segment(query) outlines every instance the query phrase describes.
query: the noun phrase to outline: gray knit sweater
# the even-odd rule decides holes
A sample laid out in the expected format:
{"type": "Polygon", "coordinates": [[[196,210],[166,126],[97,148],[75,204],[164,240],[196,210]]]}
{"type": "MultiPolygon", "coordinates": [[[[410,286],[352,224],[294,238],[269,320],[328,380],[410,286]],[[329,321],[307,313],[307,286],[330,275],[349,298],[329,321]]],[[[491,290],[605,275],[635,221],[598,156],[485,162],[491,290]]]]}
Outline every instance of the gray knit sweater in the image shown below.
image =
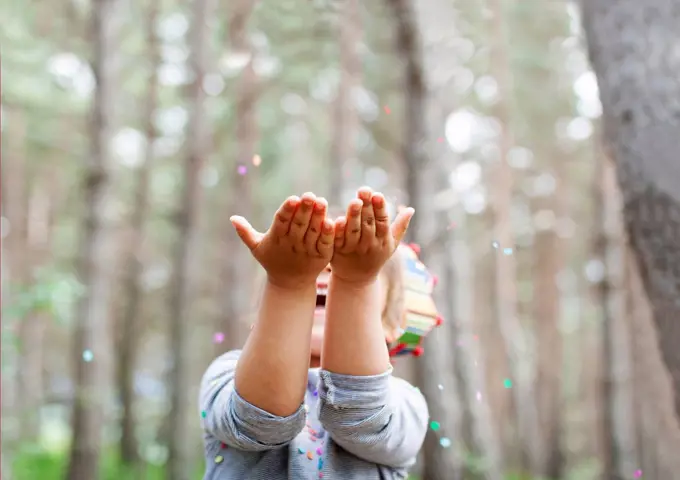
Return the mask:
{"type": "Polygon", "coordinates": [[[199,401],[204,432],[206,467],[204,480],[284,480],[288,479],[379,480],[405,479],[424,440],[428,423],[427,405],[421,393],[404,380],[391,376],[391,370],[381,375],[362,377],[335,374],[324,370],[310,369],[305,402],[295,413],[287,417],[275,416],[245,401],[234,389],[234,374],[240,351],[231,351],[217,358],[207,370],[202,381],[199,401]]]}

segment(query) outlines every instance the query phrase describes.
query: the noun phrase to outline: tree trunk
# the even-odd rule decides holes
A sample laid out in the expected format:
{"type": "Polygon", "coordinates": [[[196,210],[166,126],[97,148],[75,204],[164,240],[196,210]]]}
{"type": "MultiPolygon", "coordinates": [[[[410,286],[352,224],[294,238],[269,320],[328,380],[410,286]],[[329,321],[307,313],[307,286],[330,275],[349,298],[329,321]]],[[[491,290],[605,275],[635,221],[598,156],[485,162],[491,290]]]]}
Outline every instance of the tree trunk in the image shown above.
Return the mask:
{"type": "MultiPolygon", "coordinates": [[[[558,274],[562,271],[567,253],[564,243],[553,224],[551,228],[540,231],[535,234],[534,249],[533,282],[534,286],[533,299],[533,317],[536,327],[536,383],[537,405],[545,454],[541,459],[538,474],[548,478],[561,478],[563,461],[560,443],[562,403],[563,344],[561,329],[561,295],[557,280],[558,274]]],[[[553,213],[556,222],[564,219],[566,214],[565,181],[565,171],[558,165],[565,158],[559,158],[559,154],[553,151],[548,158],[552,158],[555,166],[551,174],[556,182],[555,190],[549,198],[537,200],[536,210],[547,209],[553,213]]]]}
{"type": "Polygon", "coordinates": [[[342,15],[339,26],[340,70],[340,80],[335,105],[335,112],[333,124],[329,177],[330,185],[328,200],[331,205],[336,206],[341,205],[344,188],[345,173],[350,166],[356,154],[356,137],[359,121],[355,105],[355,97],[356,91],[361,81],[361,58],[359,54],[359,49],[362,33],[362,26],[359,0],[347,0],[342,3],[342,15]]]}
{"type": "Polygon", "coordinates": [[[144,163],[139,168],[129,229],[131,233],[124,263],[125,267],[123,288],[125,299],[122,321],[118,360],[118,385],[122,410],[120,423],[121,435],[119,446],[121,459],[124,464],[135,465],[139,463],[138,441],[135,434],[134,393],[134,377],[140,331],[140,307],[142,295],[140,278],[143,268],[141,258],[144,239],[144,226],[146,222],[149,208],[149,179],[152,167],[154,143],[156,136],[154,124],[154,114],[158,101],[158,77],[157,70],[159,62],[158,40],[155,31],[158,16],[159,0],[152,0],[146,19],[147,50],[150,67],[143,120],[147,140],[144,163]]]}
{"type": "Polygon", "coordinates": [[[109,164],[110,160],[109,146],[115,97],[115,74],[116,14],[117,0],[95,0],[92,9],[92,28],[94,45],[93,58],[93,68],[96,81],[93,103],[93,115],[91,123],[91,152],[85,169],[84,188],[84,214],[78,271],[79,281],[86,289],[80,301],[75,327],[73,350],[76,388],[73,409],[73,434],[67,478],[71,480],[95,479],[99,477],[99,460],[102,440],[105,369],[103,362],[110,348],[103,333],[109,328],[108,316],[110,308],[111,274],[109,267],[111,251],[109,226],[107,220],[110,180],[109,164]],[[86,349],[94,355],[92,361],[85,361],[83,355],[86,349]]]}
{"type": "Polygon", "coordinates": [[[636,258],[643,285],[651,304],[653,322],[657,331],[660,351],[667,371],[671,375],[676,426],[680,424],[680,305],[680,197],[680,163],[678,157],[680,138],[677,133],[680,63],[677,52],[677,33],[680,29],[680,10],[675,0],[653,0],[643,3],[632,0],[589,0],[582,2],[583,17],[591,62],[598,78],[604,115],[605,139],[615,161],[619,183],[623,196],[625,227],[636,258]]]}
{"type": "MultiPolygon", "coordinates": [[[[428,125],[429,112],[428,95],[423,60],[422,37],[418,24],[415,4],[408,0],[390,0],[390,6],[395,14],[397,49],[405,64],[405,83],[406,101],[403,161],[405,165],[406,188],[410,204],[417,212],[412,221],[409,230],[410,240],[424,245],[422,259],[444,283],[453,276],[446,266],[450,264],[448,240],[435,241],[441,222],[446,222],[446,212],[438,212],[432,208],[435,188],[441,188],[441,180],[448,178],[441,174],[439,161],[428,162],[426,144],[430,135],[428,125]],[[423,188],[428,181],[435,182],[434,188],[423,188]]],[[[425,462],[423,480],[455,480],[461,477],[461,462],[457,454],[442,447],[449,438],[455,440],[458,434],[460,411],[457,406],[457,386],[450,355],[452,320],[430,336],[425,346],[425,354],[417,360],[416,367],[421,389],[428,401],[431,418],[441,424],[441,432],[428,431],[424,451],[425,462]],[[439,390],[440,383],[446,390],[445,394],[439,390]]],[[[435,295],[441,308],[446,311],[446,294],[451,286],[439,284],[435,295]]]]}
{"type": "MultiPolygon", "coordinates": [[[[256,153],[258,139],[257,116],[256,106],[260,91],[257,75],[254,67],[256,54],[249,38],[248,23],[255,5],[254,0],[240,0],[228,8],[232,11],[229,29],[229,40],[231,53],[248,57],[248,61],[241,72],[236,91],[236,164],[230,173],[231,187],[223,197],[225,212],[235,212],[253,221],[251,217],[254,212],[252,198],[252,190],[257,178],[258,168],[251,163],[256,153]]],[[[248,331],[242,320],[247,317],[248,303],[252,297],[249,290],[254,278],[249,274],[252,260],[249,256],[233,254],[240,248],[240,242],[229,220],[229,215],[224,215],[223,222],[220,232],[224,246],[221,253],[222,276],[220,302],[222,306],[217,318],[217,330],[224,334],[225,344],[216,344],[216,354],[240,347],[248,331]]]]}
{"type": "Polygon", "coordinates": [[[600,241],[600,257],[604,261],[606,275],[601,284],[601,300],[603,307],[603,317],[602,350],[604,370],[602,405],[604,416],[606,450],[604,463],[606,478],[626,478],[637,469],[636,449],[633,416],[632,390],[631,341],[629,337],[625,294],[626,296],[626,251],[625,238],[620,211],[620,197],[612,164],[605,158],[600,158],[600,198],[601,212],[598,219],[602,229],[603,237],[600,241]]]}
{"type": "Polygon", "coordinates": [[[513,135],[510,124],[510,103],[513,97],[512,74],[506,49],[507,39],[505,31],[504,10],[500,0],[490,0],[490,6],[493,14],[492,33],[494,41],[491,62],[499,89],[499,100],[497,106],[497,117],[501,125],[500,144],[500,157],[494,181],[495,197],[492,201],[495,215],[495,227],[496,239],[498,243],[495,282],[497,301],[496,311],[498,323],[509,357],[514,405],[517,416],[518,435],[524,462],[532,474],[540,471],[544,462],[544,446],[541,441],[541,434],[537,408],[533,388],[533,367],[530,363],[529,347],[525,333],[518,316],[517,279],[517,269],[514,251],[515,247],[511,221],[511,207],[513,203],[513,173],[508,162],[508,156],[514,142],[513,135]],[[511,249],[509,254],[505,254],[505,249],[511,249]]]}
{"type": "MultiPolygon", "coordinates": [[[[11,111],[10,130],[3,135],[7,142],[4,146],[5,155],[2,176],[2,207],[9,229],[7,240],[2,242],[7,246],[7,280],[10,287],[9,294],[3,297],[3,307],[18,305],[22,294],[30,287],[30,255],[28,241],[29,186],[26,151],[26,121],[21,111],[11,111]]],[[[18,344],[15,366],[16,370],[12,376],[15,384],[9,391],[15,390],[10,398],[3,390],[3,408],[6,400],[13,416],[21,420],[22,426],[19,430],[17,440],[34,440],[37,433],[37,424],[29,418],[35,415],[35,406],[28,392],[30,380],[24,376],[22,361],[32,353],[26,350],[32,345],[30,330],[27,326],[30,322],[29,316],[19,311],[17,316],[11,316],[7,324],[16,325],[18,344]]],[[[6,352],[3,356],[4,364],[6,352]]]]}
{"type": "Polygon", "coordinates": [[[189,377],[189,346],[190,306],[193,295],[192,287],[197,259],[196,244],[198,209],[201,196],[200,174],[206,160],[209,132],[205,109],[205,93],[202,87],[206,71],[206,52],[211,33],[209,26],[213,8],[213,0],[195,0],[193,4],[193,16],[189,41],[190,55],[189,62],[194,76],[191,84],[187,90],[189,117],[184,165],[184,184],[182,188],[181,201],[176,217],[178,236],[173,254],[173,279],[169,298],[170,316],[170,351],[174,359],[170,375],[171,405],[168,420],[169,446],[168,475],[169,480],[189,480],[191,473],[191,444],[186,437],[190,395],[193,396],[189,377]]]}

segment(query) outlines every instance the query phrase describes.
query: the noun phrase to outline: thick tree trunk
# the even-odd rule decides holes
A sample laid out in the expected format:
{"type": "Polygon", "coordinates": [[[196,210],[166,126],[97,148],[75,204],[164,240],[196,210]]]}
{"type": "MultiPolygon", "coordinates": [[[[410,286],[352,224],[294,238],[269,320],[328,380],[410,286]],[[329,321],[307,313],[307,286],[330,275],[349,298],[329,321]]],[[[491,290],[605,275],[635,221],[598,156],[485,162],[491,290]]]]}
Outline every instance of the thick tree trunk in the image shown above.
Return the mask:
{"type": "Polygon", "coordinates": [[[356,154],[356,137],[359,121],[355,105],[355,92],[361,81],[361,59],[359,53],[362,31],[362,26],[359,0],[347,0],[342,3],[342,14],[339,26],[340,69],[340,80],[335,105],[335,110],[331,143],[330,174],[329,180],[330,186],[328,197],[329,203],[334,206],[341,205],[344,186],[345,174],[356,154]]]}
{"type": "Polygon", "coordinates": [[[178,235],[173,256],[173,280],[169,299],[170,315],[170,350],[173,357],[173,367],[170,375],[171,405],[168,420],[169,445],[168,480],[189,480],[191,476],[191,445],[186,436],[191,391],[189,377],[189,346],[190,306],[193,295],[192,286],[197,258],[196,241],[198,210],[201,194],[200,174],[206,159],[209,132],[205,109],[205,93],[202,86],[206,71],[206,51],[211,32],[209,26],[214,0],[195,0],[193,4],[193,16],[189,42],[191,54],[189,60],[193,74],[193,81],[187,91],[189,116],[184,167],[184,183],[176,219],[178,235]]]}
{"type": "Polygon", "coordinates": [[[76,320],[73,348],[76,387],[72,417],[73,435],[67,478],[71,480],[95,479],[99,477],[98,473],[102,439],[105,368],[103,361],[106,357],[109,346],[102,332],[109,328],[108,318],[110,309],[111,275],[109,268],[111,250],[110,245],[110,234],[107,219],[110,179],[109,164],[110,160],[109,147],[115,98],[115,74],[116,14],[117,0],[96,0],[92,5],[93,67],[96,83],[93,102],[93,115],[91,123],[91,152],[85,169],[84,190],[84,215],[78,272],[80,283],[86,287],[81,299],[76,320]],[[86,349],[94,355],[92,361],[85,361],[83,355],[86,349]]]}
{"type": "Polygon", "coordinates": [[[680,192],[680,164],[678,157],[680,138],[677,131],[680,91],[680,58],[677,54],[677,33],[680,29],[680,10],[675,0],[651,0],[643,3],[633,0],[590,0],[582,2],[590,58],[598,78],[604,114],[605,138],[616,164],[617,174],[623,197],[625,225],[629,240],[636,257],[644,288],[651,304],[653,321],[658,334],[659,347],[665,367],[672,379],[676,426],[680,424],[680,305],[680,192]]]}
{"type": "Polygon", "coordinates": [[[508,162],[508,155],[514,143],[513,134],[510,124],[510,105],[513,95],[512,74],[506,49],[507,39],[505,31],[504,10],[501,0],[490,0],[489,4],[493,15],[492,28],[494,42],[491,61],[493,72],[499,87],[499,101],[497,105],[497,116],[501,126],[500,143],[500,162],[495,173],[493,207],[495,215],[495,236],[498,243],[495,282],[497,300],[496,313],[499,326],[509,358],[513,384],[512,390],[517,418],[518,436],[523,458],[531,473],[537,473],[541,471],[544,460],[545,445],[541,441],[541,434],[537,408],[533,386],[533,367],[530,363],[529,347],[526,336],[518,315],[517,274],[513,228],[511,222],[511,207],[513,203],[513,173],[508,162]],[[509,254],[505,254],[505,249],[511,249],[509,254]]]}
{"type": "Polygon", "coordinates": [[[152,0],[146,19],[146,27],[148,58],[150,68],[146,96],[146,102],[143,117],[147,142],[144,162],[137,171],[137,183],[134,196],[133,210],[129,228],[131,234],[124,261],[125,268],[123,289],[125,297],[125,303],[122,319],[117,371],[122,414],[120,422],[121,432],[119,447],[122,461],[126,464],[137,464],[139,460],[138,445],[135,433],[134,394],[134,376],[140,332],[138,326],[140,322],[140,307],[142,295],[140,277],[143,267],[141,259],[145,225],[149,208],[149,179],[152,167],[154,142],[156,137],[154,122],[154,114],[158,101],[158,77],[157,70],[159,62],[158,40],[155,31],[158,14],[158,0],[152,0]]]}

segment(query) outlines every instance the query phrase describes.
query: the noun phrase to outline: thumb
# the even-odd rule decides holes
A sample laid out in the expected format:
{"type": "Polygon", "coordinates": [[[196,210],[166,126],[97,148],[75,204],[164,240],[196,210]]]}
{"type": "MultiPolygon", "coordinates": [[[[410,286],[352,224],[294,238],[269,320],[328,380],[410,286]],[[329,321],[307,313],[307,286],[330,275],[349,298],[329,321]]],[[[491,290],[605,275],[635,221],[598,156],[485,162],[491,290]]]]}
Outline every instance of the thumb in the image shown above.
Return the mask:
{"type": "Polygon", "coordinates": [[[242,242],[252,251],[260,242],[263,235],[255,230],[245,218],[240,216],[231,216],[230,220],[242,242]]]}
{"type": "Polygon", "coordinates": [[[404,208],[400,211],[392,224],[390,228],[392,236],[397,244],[402,240],[408,228],[410,221],[414,214],[415,210],[409,207],[410,208],[404,208]]]}

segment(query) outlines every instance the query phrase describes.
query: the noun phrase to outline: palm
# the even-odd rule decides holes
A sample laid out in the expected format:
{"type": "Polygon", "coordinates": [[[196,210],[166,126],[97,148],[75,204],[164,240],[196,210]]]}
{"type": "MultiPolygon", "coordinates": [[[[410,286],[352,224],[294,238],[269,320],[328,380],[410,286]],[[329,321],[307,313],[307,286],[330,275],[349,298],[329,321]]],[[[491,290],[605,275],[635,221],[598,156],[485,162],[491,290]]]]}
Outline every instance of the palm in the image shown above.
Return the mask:
{"type": "Polygon", "coordinates": [[[399,213],[393,224],[390,225],[384,197],[380,194],[373,194],[369,188],[363,188],[358,193],[358,198],[350,202],[347,212],[347,216],[339,218],[336,222],[335,235],[335,251],[331,264],[333,275],[347,280],[356,282],[369,281],[377,276],[380,270],[394,252],[399,242],[405,233],[413,213],[413,209],[407,209],[399,213]]]}
{"type": "Polygon", "coordinates": [[[332,256],[333,250],[333,225],[326,217],[327,204],[323,198],[316,198],[312,193],[303,195],[301,199],[296,197],[291,197],[284,202],[278,210],[268,231],[263,234],[254,230],[246,220],[241,217],[232,217],[232,221],[241,239],[251,251],[254,257],[266,271],[270,280],[284,287],[295,287],[313,282],[317,275],[326,267],[332,256]]]}

